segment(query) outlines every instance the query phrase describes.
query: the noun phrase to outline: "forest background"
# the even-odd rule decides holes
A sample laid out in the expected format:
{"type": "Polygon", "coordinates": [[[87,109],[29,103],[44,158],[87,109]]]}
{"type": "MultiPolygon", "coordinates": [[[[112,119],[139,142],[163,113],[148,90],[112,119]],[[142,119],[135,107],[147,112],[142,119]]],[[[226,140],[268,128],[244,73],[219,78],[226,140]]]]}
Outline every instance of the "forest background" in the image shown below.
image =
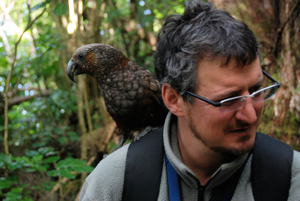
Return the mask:
{"type": "MultiPolygon", "coordinates": [[[[77,200],[80,192],[80,187],[88,174],[98,162],[118,144],[119,140],[115,124],[105,109],[104,101],[95,80],[85,75],[76,76],[76,84],[71,82],[66,74],[66,65],[72,54],[79,46],[90,43],[102,43],[111,45],[123,51],[127,57],[154,73],[154,53],[158,33],[166,17],[171,14],[181,14],[184,10],[184,0],[27,0],[0,0],[0,133],[0,173],[0,200],[77,200]]],[[[266,101],[262,121],[259,130],[289,144],[296,150],[300,150],[300,25],[300,0],[213,0],[215,6],[227,11],[236,18],[246,23],[254,32],[258,39],[262,56],[262,68],[282,84],[274,99],[266,101]]]]}

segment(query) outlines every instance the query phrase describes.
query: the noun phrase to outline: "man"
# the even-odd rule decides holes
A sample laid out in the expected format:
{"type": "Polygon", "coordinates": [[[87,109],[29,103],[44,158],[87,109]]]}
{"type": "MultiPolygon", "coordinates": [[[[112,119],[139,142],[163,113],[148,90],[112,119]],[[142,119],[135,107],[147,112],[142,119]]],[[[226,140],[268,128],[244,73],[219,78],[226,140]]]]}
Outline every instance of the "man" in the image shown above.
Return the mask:
{"type": "MultiPolygon", "coordinates": [[[[168,17],[159,35],[157,46],[155,66],[156,74],[162,85],[162,96],[166,107],[170,110],[163,129],[163,148],[166,158],[162,163],[158,195],[157,200],[198,200],[255,200],[255,190],[251,182],[255,175],[251,167],[255,151],[256,131],[261,118],[264,101],[274,95],[280,84],[261,69],[257,40],[251,30],[244,24],[232,18],[228,13],[216,9],[209,3],[204,3],[196,0],[186,3],[185,14],[168,17]],[[168,174],[172,171],[176,173],[174,179],[168,174]],[[175,185],[171,183],[175,178],[175,185]]],[[[103,159],[87,179],[82,190],[81,200],[120,200],[125,199],[124,190],[129,184],[124,179],[127,153],[130,146],[127,145],[103,159]]],[[[288,187],[287,200],[300,200],[300,152],[293,151],[291,166],[291,174],[288,187]]],[[[144,171],[144,175],[149,175],[148,171],[144,171]]],[[[143,137],[151,136],[152,132],[143,137]]],[[[262,145],[268,149],[268,145],[262,145]]],[[[137,194],[144,192],[133,192],[137,194]]],[[[135,166],[138,164],[129,164],[135,166]]]]}

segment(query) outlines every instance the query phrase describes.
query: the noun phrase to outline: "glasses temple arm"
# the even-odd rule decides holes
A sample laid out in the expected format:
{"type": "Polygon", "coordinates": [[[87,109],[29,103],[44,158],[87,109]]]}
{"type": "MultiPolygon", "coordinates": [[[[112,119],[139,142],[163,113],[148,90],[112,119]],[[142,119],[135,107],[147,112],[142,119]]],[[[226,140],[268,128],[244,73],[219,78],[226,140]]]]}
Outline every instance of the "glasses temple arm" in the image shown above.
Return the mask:
{"type": "Polygon", "coordinates": [[[267,73],[263,70],[262,69],[263,74],[269,79],[275,83],[278,87],[279,88],[280,87],[280,83],[277,81],[267,73]]]}
{"type": "Polygon", "coordinates": [[[200,96],[189,91],[186,91],[187,93],[197,98],[210,104],[216,107],[220,107],[221,105],[221,103],[217,103],[215,102],[200,96]]]}

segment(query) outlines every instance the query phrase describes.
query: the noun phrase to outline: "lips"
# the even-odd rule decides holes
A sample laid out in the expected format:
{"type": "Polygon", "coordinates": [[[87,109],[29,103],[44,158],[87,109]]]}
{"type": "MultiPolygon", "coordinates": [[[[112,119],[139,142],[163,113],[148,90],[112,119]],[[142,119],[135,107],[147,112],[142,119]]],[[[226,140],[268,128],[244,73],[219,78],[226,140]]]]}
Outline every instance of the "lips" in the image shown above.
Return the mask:
{"type": "Polygon", "coordinates": [[[228,132],[230,133],[244,133],[250,130],[251,126],[249,126],[248,127],[233,129],[228,132]]]}
{"type": "Polygon", "coordinates": [[[244,128],[236,129],[229,132],[241,132],[245,131],[250,127],[246,128],[244,128]]]}

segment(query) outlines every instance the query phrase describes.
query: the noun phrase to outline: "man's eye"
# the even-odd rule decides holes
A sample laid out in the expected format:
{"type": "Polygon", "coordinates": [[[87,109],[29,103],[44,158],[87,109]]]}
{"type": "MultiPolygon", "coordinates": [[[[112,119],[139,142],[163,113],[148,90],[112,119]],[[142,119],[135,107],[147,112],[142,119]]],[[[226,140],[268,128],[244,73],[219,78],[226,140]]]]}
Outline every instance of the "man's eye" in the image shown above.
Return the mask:
{"type": "Polygon", "coordinates": [[[214,102],[219,103],[224,100],[228,98],[221,98],[223,99],[211,100],[214,102]]]}
{"type": "Polygon", "coordinates": [[[230,106],[236,103],[238,99],[234,99],[234,100],[227,101],[223,103],[222,102],[222,106],[230,106]]]}
{"type": "Polygon", "coordinates": [[[234,97],[235,96],[231,96],[229,97],[223,98],[215,101],[215,102],[220,103],[220,102],[234,97]]]}
{"type": "Polygon", "coordinates": [[[237,95],[233,95],[219,99],[213,101],[219,103],[222,101],[233,98],[234,97],[239,96],[237,95]]]}
{"type": "Polygon", "coordinates": [[[255,92],[263,88],[262,85],[258,85],[260,86],[256,86],[251,89],[250,92],[251,93],[255,92]]]}

